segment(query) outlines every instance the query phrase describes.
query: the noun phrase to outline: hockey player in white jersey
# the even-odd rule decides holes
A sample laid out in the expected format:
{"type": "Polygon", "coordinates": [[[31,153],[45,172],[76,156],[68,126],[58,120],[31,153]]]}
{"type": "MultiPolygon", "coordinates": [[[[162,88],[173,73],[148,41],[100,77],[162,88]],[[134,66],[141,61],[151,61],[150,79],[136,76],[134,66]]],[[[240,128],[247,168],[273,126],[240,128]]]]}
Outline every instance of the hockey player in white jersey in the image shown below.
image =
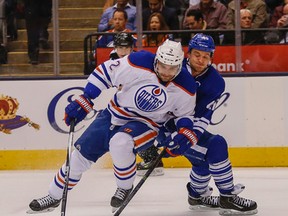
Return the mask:
{"type": "MultiPolygon", "coordinates": [[[[196,85],[194,79],[182,65],[184,55],[181,44],[176,42],[167,40],[157,50],[156,55],[146,51],[136,52],[117,60],[109,60],[98,66],[88,78],[88,83],[85,88],[83,94],[69,104],[65,109],[65,121],[68,126],[74,118],[77,125],[93,108],[93,99],[99,96],[102,91],[111,87],[115,87],[119,89],[111,100],[106,109],[101,112],[74,144],[75,148],[71,156],[70,164],[69,191],[79,182],[83,173],[104,154],[109,151],[112,157],[114,172],[116,179],[117,189],[110,203],[113,212],[119,207],[131,192],[136,174],[136,153],[147,148],[153,144],[160,127],[171,118],[176,118],[180,122],[191,118],[194,109],[196,97],[196,85]]],[[[59,206],[62,197],[65,175],[65,162],[50,184],[47,196],[32,200],[29,206],[34,211],[44,211],[59,206]]],[[[189,121],[189,124],[184,125],[173,140],[177,148],[170,150],[171,154],[182,154],[192,145],[188,128],[193,128],[193,123],[189,121]]]]}
{"type": "MultiPolygon", "coordinates": [[[[188,58],[184,59],[183,65],[194,77],[197,84],[197,97],[193,121],[194,121],[193,131],[198,141],[197,144],[183,154],[192,163],[192,169],[190,175],[190,181],[187,185],[188,195],[188,201],[191,209],[205,208],[218,210],[221,206],[220,214],[230,214],[251,215],[257,213],[257,205],[255,201],[238,196],[238,195],[245,187],[240,184],[234,185],[232,167],[228,155],[228,148],[226,140],[222,136],[209,133],[207,129],[211,121],[214,110],[213,107],[221,97],[225,87],[225,81],[218,72],[211,64],[215,49],[214,41],[209,35],[201,34],[197,34],[189,41],[188,52],[188,58]],[[211,178],[213,178],[221,196],[211,196],[212,188],[208,186],[211,178]]],[[[146,158],[146,163],[158,157],[157,148],[151,146],[145,154],[145,151],[141,153],[142,157],[146,158]]],[[[173,121],[170,127],[171,133],[175,130],[173,121]]]]}

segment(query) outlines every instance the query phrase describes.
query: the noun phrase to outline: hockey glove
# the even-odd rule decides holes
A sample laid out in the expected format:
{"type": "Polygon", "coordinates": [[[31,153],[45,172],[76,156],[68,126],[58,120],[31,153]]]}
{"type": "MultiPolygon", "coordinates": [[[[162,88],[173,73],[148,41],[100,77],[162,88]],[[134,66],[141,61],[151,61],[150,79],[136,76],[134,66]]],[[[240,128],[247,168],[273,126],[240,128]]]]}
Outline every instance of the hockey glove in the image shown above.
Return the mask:
{"type": "Polygon", "coordinates": [[[65,115],[64,119],[67,126],[69,126],[71,122],[72,119],[75,119],[75,125],[81,121],[85,118],[87,114],[93,110],[93,106],[94,104],[91,100],[86,94],[81,94],[77,99],[73,101],[69,104],[67,106],[65,109],[65,115]]]}
{"type": "Polygon", "coordinates": [[[166,149],[167,153],[173,157],[180,156],[178,155],[183,155],[190,147],[196,144],[198,140],[196,135],[192,130],[185,128],[180,128],[179,133],[178,131],[177,135],[172,138],[172,136],[170,136],[161,144],[167,147],[166,149]]]}

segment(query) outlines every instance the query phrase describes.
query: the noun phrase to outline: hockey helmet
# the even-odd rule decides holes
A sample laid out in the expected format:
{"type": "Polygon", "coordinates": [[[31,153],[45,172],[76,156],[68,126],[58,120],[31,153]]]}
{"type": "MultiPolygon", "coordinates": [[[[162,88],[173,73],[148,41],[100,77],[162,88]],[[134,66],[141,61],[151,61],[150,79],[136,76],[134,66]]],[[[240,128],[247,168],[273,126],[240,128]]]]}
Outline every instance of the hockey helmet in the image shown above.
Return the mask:
{"type": "Polygon", "coordinates": [[[182,64],[182,62],[184,58],[184,52],[183,52],[181,43],[179,42],[172,41],[168,39],[165,40],[163,44],[158,47],[155,58],[154,63],[154,69],[157,74],[157,63],[158,61],[164,64],[174,66],[178,66],[178,68],[177,72],[174,77],[176,77],[181,70],[182,64]]]}
{"type": "Polygon", "coordinates": [[[197,33],[189,42],[188,48],[188,52],[191,52],[192,49],[195,49],[206,52],[210,52],[212,57],[213,55],[215,50],[215,46],[213,38],[211,36],[203,34],[204,33],[197,33]]]}
{"type": "Polygon", "coordinates": [[[171,65],[177,65],[182,64],[183,59],[184,57],[184,53],[182,49],[181,43],[179,42],[172,41],[168,39],[166,39],[166,40],[163,44],[159,46],[157,50],[155,59],[159,61],[164,64],[171,65]]]}
{"type": "Polygon", "coordinates": [[[117,34],[114,39],[114,46],[123,46],[128,47],[128,46],[132,47],[134,41],[133,40],[132,36],[126,32],[121,32],[117,34]]]}

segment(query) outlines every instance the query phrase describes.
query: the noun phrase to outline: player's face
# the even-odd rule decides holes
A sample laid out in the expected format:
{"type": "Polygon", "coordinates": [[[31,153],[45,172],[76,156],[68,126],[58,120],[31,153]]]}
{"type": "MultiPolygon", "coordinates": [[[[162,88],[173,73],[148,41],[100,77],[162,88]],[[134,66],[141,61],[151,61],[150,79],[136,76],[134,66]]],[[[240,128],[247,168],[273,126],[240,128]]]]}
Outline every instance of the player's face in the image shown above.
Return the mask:
{"type": "Polygon", "coordinates": [[[115,49],[116,52],[120,59],[121,58],[125,56],[128,55],[132,52],[132,49],[133,51],[132,47],[121,46],[117,46],[115,49]]]}
{"type": "Polygon", "coordinates": [[[192,75],[195,76],[196,76],[202,73],[207,67],[210,64],[211,60],[210,52],[200,51],[201,50],[192,49],[190,53],[188,53],[188,57],[190,64],[190,65],[192,69],[192,75]]]}
{"type": "Polygon", "coordinates": [[[178,65],[174,66],[164,64],[158,61],[156,67],[158,77],[164,82],[167,82],[172,80],[178,71],[179,66],[178,65]]]}

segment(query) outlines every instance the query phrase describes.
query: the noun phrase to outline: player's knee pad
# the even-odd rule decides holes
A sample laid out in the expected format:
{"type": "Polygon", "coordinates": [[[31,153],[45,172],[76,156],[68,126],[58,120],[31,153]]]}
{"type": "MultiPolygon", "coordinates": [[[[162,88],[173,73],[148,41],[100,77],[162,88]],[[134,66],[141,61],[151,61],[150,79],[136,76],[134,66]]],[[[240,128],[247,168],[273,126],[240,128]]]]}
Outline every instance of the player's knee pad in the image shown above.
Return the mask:
{"type": "Polygon", "coordinates": [[[82,174],[83,173],[89,169],[90,169],[91,166],[93,162],[88,160],[83,156],[82,155],[76,148],[72,153],[71,155],[70,168],[70,176],[71,178],[80,179],[82,174]]]}
{"type": "Polygon", "coordinates": [[[209,147],[207,153],[207,159],[209,164],[214,163],[215,163],[226,160],[228,157],[228,146],[226,141],[223,136],[217,135],[213,135],[209,140],[209,147]]]}
{"type": "Polygon", "coordinates": [[[110,153],[112,157],[114,168],[114,174],[116,178],[116,182],[118,187],[126,189],[130,189],[132,186],[135,179],[136,173],[136,157],[134,151],[134,141],[130,135],[126,133],[122,132],[117,132],[112,138],[109,143],[110,153]]]}
{"type": "Polygon", "coordinates": [[[120,162],[117,161],[121,161],[122,162],[127,160],[127,162],[123,164],[130,163],[135,160],[134,146],[134,142],[133,138],[129,134],[122,132],[117,132],[111,139],[109,145],[110,154],[111,154],[113,161],[114,165],[115,163],[117,164],[120,162]]]}

